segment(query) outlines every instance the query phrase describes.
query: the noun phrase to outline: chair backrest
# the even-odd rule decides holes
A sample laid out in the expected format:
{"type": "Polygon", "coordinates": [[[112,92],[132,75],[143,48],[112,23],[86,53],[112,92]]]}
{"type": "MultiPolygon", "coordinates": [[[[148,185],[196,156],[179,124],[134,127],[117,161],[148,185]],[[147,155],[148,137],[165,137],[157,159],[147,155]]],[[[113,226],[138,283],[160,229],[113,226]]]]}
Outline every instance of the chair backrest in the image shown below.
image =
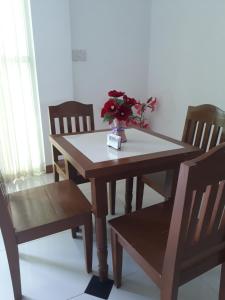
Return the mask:
{"type": "Polygon", "coordinates": [[[51,133],[54,134],[71,133],[75,132],[90,131],[94,130],[94,123],[93,104],[85,104],[75,101],[68,101],[61,104],[54,106],[49,106],[49,113],[50,125],[51,133]]]}
{"type": "Polygon", "coordinates": [[[3,177],[0,171],[0,229],[1,227],[3,237],[8,236],[11,234],[14,234],[14,230],[11,217],[10,215],[9,198],[3,178],[3,177]]]}
{"type": "MultiPolygon", "coordinates": [[[[207,270],[225,261],[225,143],[222,143],[208,152],[195,159],[181,164],[170,228],[164,265],[167,268],[168,261],[175,269],[188,270],[186,277],[191,276],[195,277],[194,274],[198,275],[207,270]]],[[[170,273],[172,268],[170,264],[170,273]]]]}
{"type": "Polygon", "coordinates": [[[225,112],[215,106],[207,104],[196,106],[197,107],[189,106],[188,108],[182,139],[182,141],[193,145],[200,148],[205,152],[217,145],[225,141],[225,112]]]}

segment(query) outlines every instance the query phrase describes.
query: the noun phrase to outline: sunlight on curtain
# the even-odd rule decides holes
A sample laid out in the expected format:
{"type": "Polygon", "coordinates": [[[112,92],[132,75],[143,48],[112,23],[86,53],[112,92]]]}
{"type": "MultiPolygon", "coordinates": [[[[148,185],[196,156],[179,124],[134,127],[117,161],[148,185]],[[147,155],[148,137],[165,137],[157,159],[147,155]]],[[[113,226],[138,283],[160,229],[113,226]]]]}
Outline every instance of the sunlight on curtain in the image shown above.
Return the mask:
{"type": "Polygon", "coordinates": [[[10,180],[21,177],[30,175],[39,174],[44,171],[45,164],[44,160],[43,141],[41,125],[39,102],[37,87],[32,35],[30,17],[30,10],[28,0],[0,0],[0,168],[5,178],[10,180]]]}

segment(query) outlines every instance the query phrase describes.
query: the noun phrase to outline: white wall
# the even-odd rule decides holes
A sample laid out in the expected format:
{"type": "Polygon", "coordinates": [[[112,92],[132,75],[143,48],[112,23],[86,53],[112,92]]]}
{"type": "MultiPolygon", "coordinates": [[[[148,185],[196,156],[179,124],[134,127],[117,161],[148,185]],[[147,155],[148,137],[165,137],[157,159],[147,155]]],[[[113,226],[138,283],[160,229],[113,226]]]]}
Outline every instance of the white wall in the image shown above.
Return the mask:
{"type": "Polygon", "coordinates": [[[36,58],[38,83],[42,118],[46,159],[46,163],[50,164],[52,161],[49,139],[48,106],[50,105],[59,103],[66,99],[73,99],[73,93],[72,70],[70,21],[69,8],[69,0],[31,0],[31,9],[34,37],[34,42],[36,58]]]}
{"type": "Polygon", "coordinates": [[[191,0],[187,1],[175,0],[170,1],[166,0],[152,0],[151,14],[149,59],[150,63],[149,74],[149,93],[159,97],[160,101],[157,114],[153,116],[153,128],[158,131],[169,134],[175,137],[181,137],[187,106],[208,103],[216,105],[225,111],[225,0],[191,0]]]}
{"type": "Polygon", "coordinates": [[[151,114],[153,129],[180,138],[183,126],[187,105],[197,105],[203,103],[211,103],[225,109],[225,54],[225,0],[181,0],[112,0],[31,0],[31,4],[40,98],[46,157],[47,164],[51,162],[51,155],[48,137],[49,131],[47,109],[47,105],[59,103],[64,100],[75,98],[85,102],[94,104],[96,128],[107,127],[102,121],[99,115],[103,103],[107,98],[107,91],[111,89],[120,89],[125,91],[130,95],[144,100],[150,96],[157,96],[159,100],[158,112],[151,114]],[[72,62],[71,49],[85,49],[87,53],[87,62],[72,62]]]}
{"type": "Polygon", "coordinates": [[[150,16],[150,0],[71,0],[72,49],[85,49],[87,52],[87,62],[73,62],[73,74],[74,94],[75,98],[85,102],[94,104],[95,114],[95,123],[97,128],[102,127],[107,127],[107,124],[103,124],[100,115],[100,110],[104,102],[107,98],[107,91],[114,89],[122,90],[132,96],[146,100],[147,94],[148,58],[149,48],[150,16]]]}

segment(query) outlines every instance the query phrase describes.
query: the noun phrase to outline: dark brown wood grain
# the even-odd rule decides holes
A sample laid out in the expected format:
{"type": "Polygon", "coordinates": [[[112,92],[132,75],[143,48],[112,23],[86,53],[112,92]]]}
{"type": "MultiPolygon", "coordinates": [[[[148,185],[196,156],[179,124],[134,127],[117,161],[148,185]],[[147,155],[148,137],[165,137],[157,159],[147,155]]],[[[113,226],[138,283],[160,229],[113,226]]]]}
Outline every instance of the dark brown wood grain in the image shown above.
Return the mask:
{"type": "Polygon", "coordinates": [[[67,180],[34,188],[29,189],[9,194],[6,193],[4,183],[1,176],[0,183],[0,225],[5,245],[11,276],[15,299],[22,300],[19,263],[18,244],[24,243],[36,239],[65,230],[75,228],[84,225],[83,231],[86,267],[88,273],[92,271],[92,220],[91,205],[76,185],[71,181],[67,180]]]}
{"type": "MultiPolygon", "coordinates": [[[[131,178],[140,175],[151,172],[163,170],[167,168],[169,169],[178,168],[181,162],[193,158],[200,154],[200,150],[192,146],[153,132],[148,130],[143,130],[145,132],[174,143],[183,146],[183,148],[155,153],[151,153],[143,155],[100,162],[95,163],[90,160],[74,146],[65,139],[63,135],[51,135],[50,138],[52,145],[62,153],[64,157],[83,177],[89,179],[91,182],[92,194],[92,207],[96,222],[97,249],[99,260],[99,271],[100,279],[102,280],[106,279],[108,275],[107,256],[107,243],[105,221],[108,213],[107,200],[107,194],[106,183],[120,179],[129,178],[131,184],[131,178]]],[[[80,133],[85,135],[87,133],[80,133]]]]}
{"type": "MultiPolygon", "coordinates": [[[[87,132],[94,131],[95,127],[94,123],[93,104],[85,104],[80,102],[74,101],[68,101],[61,104],[54,106],[49,106],[49,112],[50,130],[52,134],[62,134],[83,133],[87,132]],[[59,126],[57,129],[57,120],[59,120],[59,126]]],[[[62,152],[57,148],[53,144],[52,148],[53,152],[53,166],[55,181],[59,181],[59,174],[62,178],[66,179],[70,178],[77,184],[81,184],[87,182],[88,180],[86,176],[82,176],[79,169],[76,169],[74,164],[70,164],[64,157],[62,159],[62,152]]],[[[115,190],[116,182],[112,183],[110,181],[109,186],[109,196],[110,206],[115,210],[115,190]]],[[[73,232],[73,236],[76,237],[76,232],[73,232]]]]}
{"type": "MultiPolygon", "coordinates": [[[[51,133],[56,134],[56,133],[61,134],[65,133],[70,134],[74,132],[87,132],[95,129],[94,123],[93,104],[86,104],[76,101],[67,101],[57,105],[48,107],[49,112],[50,130],[51,133]]],[[[61,152],[53,146],[52,148],[53,156],[53,170],[54,174],[55,182],[59,182],[59,177],[66,179],[70,178],[77,184],[81,184],[89,181],[79,174],[76,168],[73,166],[63,157],[61,152]]],[[[72,237],[76,239],[79,228],[72,229],[72,237]]]]}
{"type": "MultiPolygon", "coordinates": [[[[94,130],[94,123],[93,104],[85,104],[80,102],[74,101],[68,101],[57,105],[48,107],[49,111],[50,130],[51,134],[60,134],[67,133],[80,132],[80,124],[83,128],[83,132],[92,131],[94,130]],[[59,126],[56,125],[58,120],[59,126]]],[[[60,158],[61,153],[53,147],[54,171],[55,181],[59,181],[59,175],[63,178],[67,179],[72,177],[76,184],[79,184],[81,180],[75,169],[73,170],[73,174],[69,176],[68,172],[69,172],[67,163],[64,159],[60,158]]]]}
{"type": "Polygon", "coordinates": [[[225,298],[224,279],[225,249],[225,172],[224,164],[225,154],[225,142],[199,157],[181,164],[176,192],[175,200],[157,204],[109,221],[111,226],[112,244],[112,249],[114,280],[117,287],[121,286],[122,254],[122,249],[125,249],[130,255],[143,269],[146,273],[160,288],[160,300],[177,300],[178,287],[216,266],[222,264],[220,289],[219,298],[221,300],[225,298]]]}
{"type": "MultiPolygon", "coordinates": [[[[189,106],[187,113],[182,137],[182,141],[190,144],[200,148],[204,152],[206,152],[213,147],[217,146],[216,145],[225,141],[225,112],[217,107],[209,104],[206,104],[198,106],[189,106]]],[[[141,177],[138,181],[139,187],[136,188],[138,192],[136,198],[137,203],[135,207],[142,207],[143,192],[144,186],[143,184],[140,184],[141,181],[159,193],[165,198],[168,199],[173,196],[172,190],[175,190],[172,183],[175,182],[176,187],[176,181],[173,174],[173,170],[166,170],[159,172],[155,173],[147,174],[141,177]]]]}
{"type": "Polygon", "coordinates": [[[110,181],[109,186],[109,211],[111,215],[115,215],[115,206],[116,190],[116,181],[110,181]]]}
{"type": "Polygon", "coordinates": [[[144,132],[182,146],[183,148],[135,156],[100,162],[95,163],[90,160],[82,153],[63,137],[63,135],[51,135],[50,138],[51,143],[55,146],[78,171],[84,178],[101,177],[107,177],[108,180],[113,179],[121,179],[130,177],[134,174],[142,174],[147,173],[150,168],[153,171],[162,170],[163,166],[174,166],[174,162],[178,166],[180,162],[195,156],[202,152],[197,148],[187,144],[149,130],[144,132]]]}

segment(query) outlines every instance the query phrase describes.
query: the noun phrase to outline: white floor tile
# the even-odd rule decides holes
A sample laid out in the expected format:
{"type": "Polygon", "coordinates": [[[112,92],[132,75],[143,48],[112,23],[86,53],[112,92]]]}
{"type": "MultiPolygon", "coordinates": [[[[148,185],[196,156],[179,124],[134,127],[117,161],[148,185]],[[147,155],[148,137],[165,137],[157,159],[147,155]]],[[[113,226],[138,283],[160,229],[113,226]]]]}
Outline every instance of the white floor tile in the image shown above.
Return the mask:
{"type": "MultiPolygon", "coordinates": [[[[74,297],[70,299],[66,299],[69,300],[99,300],[100,298],[92,296],[93,295],[85,294],[85,293],[79,296],[75,297],[74,297]]],[[[119,300],[118,298],[117,300],[119,300]]]]}
{"type": "MultiPolygon", "coordinates": [[[[66,299],[76,295],[83,293],[92,275],[86,274],[85,267],[83,249],[83,240],[78,240],[74,241],[70,235],[69,231],[61,233],[37,240],[24,244],[19,247],[22,285],[23,295],[34,298],[31,299],[44,300],[52,299],[59,300],[66,299]]],[[[3,281],[7,281],[7,285],[0,288],[0,299],[10,299],[11,291],[9,287],[10,278],[8,277],[3,281]],[[5,297],[1,298],[1,292],[5,297]]],[[[5,252],[1,252],[1,261],[4,261],[4,272],[8,272],[8,267],[6,259],[5,252]]]]}
{"type": "Polygon", "coordinates": [[[220,275],[221,267],[219,266],[202,275],[202,280],[211,288],[218,294],[220,281],[220,275]]]}
{"type": "Polygon", "coordinates": [[[138,299],[143,300],[152,300],[159,299],[159,292],[158,288],[154,284],[144,273],[143,271],[138,268],[137,267],[137,271],[127,276],[123,274],[122,280],[122,284],[121,288],[117,289],[116,287],[113,287],[109,299],[112,300],[117,299],[130,300],[134,300],[138,299]]]}
{"type": "MultiPolygon", "coordinates": [[[[125,299],[133,300],[137,299],[144,300],[160,300],[160,293],[158,288],[144,272],[140,269],[137,271],[132,274],[126,276],[125,277],[123,273],[122,287],[118,289],[114,286],[112,290],[109,299],[112,300],[120,299],[127,300],[125,299]]],[[[180,287],[178,295],[178,300],[218,300],[218,289],[216,290],[206,283],[205,278],[206,275],[204,274],[195,279],[180,287]]],[[[206,273],[208,277],[209,276],[214,274],[213,270],[206,273]]],[[[216,281],[219,281],[217,276],[215,276],[216,281]]]]}
{"type": "MultiPolygon", "coordinates": [[[[177,299],[188,300],[190,299],[195,300],[203,300],[207,299],[214,300],[218,300],[218,288],[217,290],[213,289],[210,285],[209,286],[205,280],[204,281],[205,273],[197,278],[180,287],[179,292],[179,298],[177,299]]],[[[211,274],[212,271],[207,272],[211,274]]],[[[217,278],[218,282],[219,278],[217,278]]]]}

